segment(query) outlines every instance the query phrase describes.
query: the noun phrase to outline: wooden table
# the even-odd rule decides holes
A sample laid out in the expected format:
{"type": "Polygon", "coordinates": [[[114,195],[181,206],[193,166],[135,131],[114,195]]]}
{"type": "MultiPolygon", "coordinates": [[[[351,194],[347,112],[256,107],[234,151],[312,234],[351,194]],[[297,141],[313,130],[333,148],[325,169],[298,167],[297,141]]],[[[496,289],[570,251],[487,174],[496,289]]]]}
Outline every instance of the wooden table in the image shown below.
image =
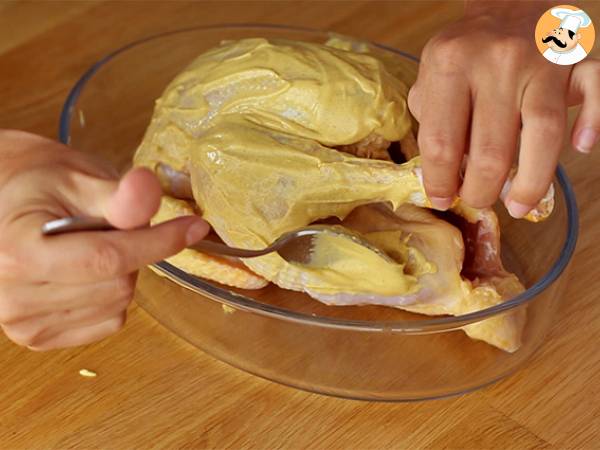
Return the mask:
{"type": "MultiPolygon", "coordinates": [[[[524,370],[491,388],[459,398],[413,404],[382,404],[340,400],[298,391],[259,379],[212,359],[166,331],[139,308],[133,306],[127,327],[113,338],[91,347],[38,354],[23,350],[0,337],[0,448],[92,448],[115,449],[156,447],[351,448],[592,448],[600,446],[600,305],[598,301],[600,254],[598,245],[600,216],[600,148],[587,158],[568,152],[563,159],[575,186],[582,215],[580,241],[570,273],[570,286],[560,311],[560,318],[545,346],[524,370]],[[77,373],[82,367],[98,371],[98,378],[83,378],[77,373]]],[[[86,1],[62,3],[14,3],[0,2],[0,127],[20,128],[55,138],[60,107],[70,87],[87,67],[107,52],[141,36],[192,25],[231,22],[269,22],[325,28],[386,43],[417,54],[434,32],[461,15],[461,3],[381,2],[207,3],[172,2],[126,3],[86,1]]],[[[600,18],[600,3],[583,5],[594,18],[600,18]]]]}

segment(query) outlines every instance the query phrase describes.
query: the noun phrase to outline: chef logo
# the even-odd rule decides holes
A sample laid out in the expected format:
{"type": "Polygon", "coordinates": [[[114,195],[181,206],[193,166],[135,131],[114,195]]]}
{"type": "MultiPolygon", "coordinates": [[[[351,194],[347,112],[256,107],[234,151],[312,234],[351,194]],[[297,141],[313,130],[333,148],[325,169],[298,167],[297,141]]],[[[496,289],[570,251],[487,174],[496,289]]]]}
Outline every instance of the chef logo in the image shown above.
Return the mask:
{"type": "Polygon", "coordinates": [[[538,49],[547,60],[555,64],[564,65],[571,65],[579,62],[584,59],[593,47],[595,36],[594,26],[589,16],[582,10],[576,7],[568,5],[561,5],[547,10],[538,21],[535,32],[535,38],[538,49]]]}

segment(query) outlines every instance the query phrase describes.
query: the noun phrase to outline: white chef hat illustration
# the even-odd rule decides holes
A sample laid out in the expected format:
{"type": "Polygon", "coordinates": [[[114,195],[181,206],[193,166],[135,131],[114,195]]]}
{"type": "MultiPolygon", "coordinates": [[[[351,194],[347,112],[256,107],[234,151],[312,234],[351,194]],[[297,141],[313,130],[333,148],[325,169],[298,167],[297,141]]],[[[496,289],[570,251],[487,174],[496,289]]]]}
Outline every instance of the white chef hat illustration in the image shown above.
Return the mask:
{"type": "Polygon", "coordinates": [[[591,24],[591,20],[589,16],[582,10],[573,10],[565,8],[553,8],[550,13],[557,18],[561,19],[560,27],[567,30],[571,30],[572,32],[576,33],[580,27],[585,28],[591,24]]]}

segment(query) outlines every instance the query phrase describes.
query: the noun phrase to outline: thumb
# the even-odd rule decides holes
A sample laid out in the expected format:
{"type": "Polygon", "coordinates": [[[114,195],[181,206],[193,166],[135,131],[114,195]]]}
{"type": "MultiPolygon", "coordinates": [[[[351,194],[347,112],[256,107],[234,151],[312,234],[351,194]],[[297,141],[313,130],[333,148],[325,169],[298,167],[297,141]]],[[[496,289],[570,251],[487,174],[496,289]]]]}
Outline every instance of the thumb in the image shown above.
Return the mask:
{"type": "Polygon", "coordinates": [[[50,189],[52,196],[57,196],[70,214],[105,218],[115,227],[121,229],[134,229],[147,225],[160,206],[162,191],[160,184],[155,174],[149,169],[140,167],[132,169],[124,175],[120,181],[107,176],[96,167],[92,165],[91,170],[83,171],[78,167],[76,171],[69,167],[47,174],[45,180],[50,189]]]}
{"type": "Polygon", "coordinates": [[[104,217],[114,226],[121,229],[133,229],[146,225],[157,211],[160,205],[162,190],[159,181],[154,173],[150,169],[139,167],[132,169],[126,173],[119,183],[117,189],[109,198],[104,207],[104,217]]]}

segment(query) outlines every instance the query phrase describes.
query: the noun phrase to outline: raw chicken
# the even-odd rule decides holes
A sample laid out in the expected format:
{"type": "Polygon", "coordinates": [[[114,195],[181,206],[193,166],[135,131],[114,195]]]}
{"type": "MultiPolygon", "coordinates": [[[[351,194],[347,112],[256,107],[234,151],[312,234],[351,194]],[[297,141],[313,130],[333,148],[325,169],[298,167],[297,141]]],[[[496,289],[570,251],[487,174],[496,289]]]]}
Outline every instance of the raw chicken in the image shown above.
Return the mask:
{"type": "MultiPolygon", "coordinates": [[[[265,279],[287,289],[303,291],[321,301],[332,305],[377,304],[397,307],[424,314],[462,314],[495,305],[523,290],[516,277],[504,271],[500,262],[499,231],[493,210],[470,210],[457,198],[452,210],[465,219],[467,259],[460,230],[423,209],[430,206],[423,187],[417,147],[411,131],[413,124],[405,103],[407,89],[388,59],[322,45],[280,40],[250,39],[225,43],[199,57],[170,84],[156,106],[154,116],[136,155],[136,162],[150,167],[158,172],[166,192],[186,200],[192,196],[203,215],[224,242],[232,246],[257,249],[267,246],[282,234],[325,218],[336,217],[347,227],[357,231],[392,256],[394,260],[374,259],[366,266],[356,248],[325,244],[314,250],[329,266],[316,268],[287,263],[277,253],[242,261],[256,279],[246,284],[259,288],[265,279]],[[407,162],[398,165],[391,160],[387,147],[399,142],[407,162]],[[474,240],[468,226],[477,231],[474,240]],[[467,270],[473,279],[464,278],[467,270]]],[[[464,329],[471,336],[511,352],[519,346],[523,314],[518,312],[484,321],[464,329]]],[[[547,203],[528,217],[536,220],[550,213],[547,203]]],[[[214,279],[212,270],[195,272],[214,279]]],[[[214,264],[216,259],[205,256],[207,264],[214,264]]]]}
{"type": "MultiPolygon", "coordinates": [[[[462,236],[458,228],[437,217],[427,210],[409,205],[402,205],[395,212],[384,204],[357,207],[342,223],[353,230],[360,231],[367,240],[393,256],[402,245],[403,240],[434,266],[437,270],[417,273],[419,283],[424,288],[413,298],[398,297],[393,305],[413,312],[431,315],[459,315],[491,307],[522,292],[524,288],[516,276],[505,271],[500,258],[500,232],[495,214],[490,208],[481,212],[477,217],[468,216],[476,222],[470,223],[465,217],[461,221],[462,236]]],[[[519,349],[522,329],[525,319],[525,311],[521,309],[464,327],[464,331],[472,338],[484,340],[509,352],[519,349]]],[[[365,300],[358,296],[341,295],[337,298],[318,299],[335,304],[364,304],[365,300]]],[[[423,267],[410,255],[399,258],[407,260],[407,272],[415,273],[423,267]]]]}
{"type": "MultiPolygon", "coordinates": [[[[267,285],[268,281],[252,272],[238,260],[230,258],[204,254],[190,249],[186,249],[167,259],[169,263],[195,276],[211,279],[220,283],[245,289],[259,289],[267,285]]],[[[194,208],[188,202],[165,195],[162,199],[159,211],[152,220],[152,224],[160,223],[178,217],[196,214],[194,208]]]]}

